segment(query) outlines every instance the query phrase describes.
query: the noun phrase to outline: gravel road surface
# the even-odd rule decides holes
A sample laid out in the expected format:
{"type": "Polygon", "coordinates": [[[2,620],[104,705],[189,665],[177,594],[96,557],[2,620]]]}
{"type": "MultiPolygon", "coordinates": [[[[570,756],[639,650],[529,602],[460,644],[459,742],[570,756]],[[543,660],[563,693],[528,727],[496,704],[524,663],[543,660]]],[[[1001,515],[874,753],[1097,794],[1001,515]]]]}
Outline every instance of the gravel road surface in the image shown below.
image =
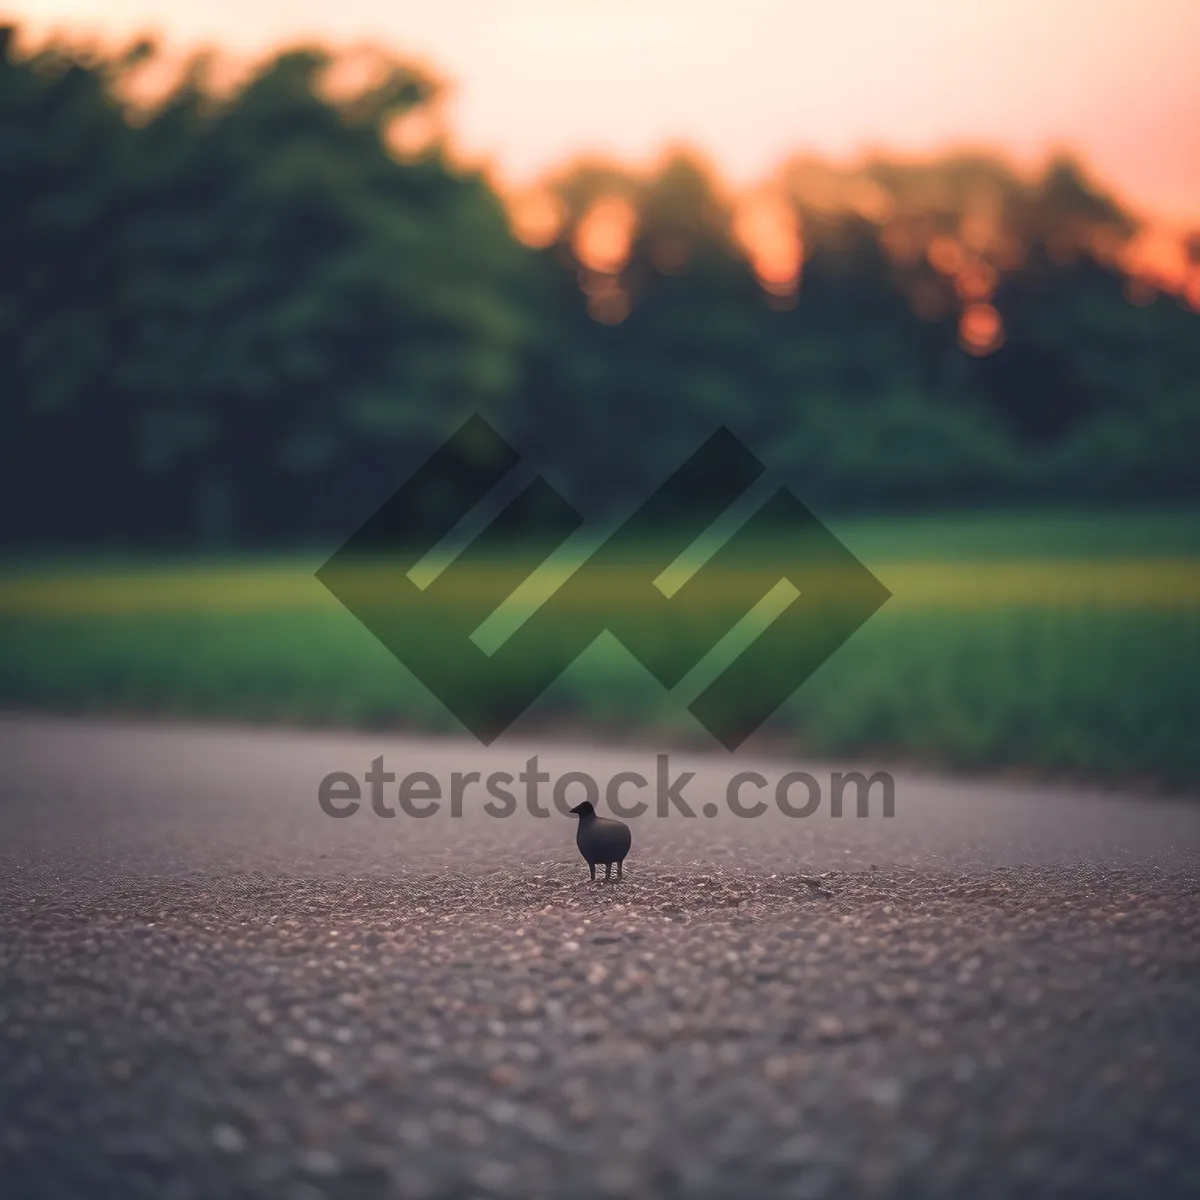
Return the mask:
{"type": "Polygon", "coordinates": [[[870,1196],[1194,1196],[1200,1193],[1200,803],[1021,783],[961,781],[897,772],[892,818],[874,792],[869,816],[830,816],[830,765],[672,753],[667,770],[696,816],[654,814],[658,765],[650,752],[331,734],[12,718],[0,719],[0,1189],[7,1197],[621,1197],[806,1198],[870,1196]],[[533,754],[552,781],[582,770],[604,787],[621,770],[642,773],[652,810],[637,819],[624,883],[590,883],[568,817],[528,813],[521,783],[512,817],[487,816],[482,785],[468,780],[459,818],[450,814],[451,773],[519,773],[533,754]],[[354,816],[333,820],[318,807],[320,781],[332,771],[363,777],[379,755],[388,773],[428,772],[446,794],[437,813],[418,819],[398,810],[398,783],[382,784],[391,819],[373,813],[367,783],[354,816]],[[775,783],[802,768],[823,788],[817,812],[802,819],[778,811],[775,783]],[[739,794],[768,808],[752,820],[730,812],[725,786],[739,770],[759,773],[739,794]]]}

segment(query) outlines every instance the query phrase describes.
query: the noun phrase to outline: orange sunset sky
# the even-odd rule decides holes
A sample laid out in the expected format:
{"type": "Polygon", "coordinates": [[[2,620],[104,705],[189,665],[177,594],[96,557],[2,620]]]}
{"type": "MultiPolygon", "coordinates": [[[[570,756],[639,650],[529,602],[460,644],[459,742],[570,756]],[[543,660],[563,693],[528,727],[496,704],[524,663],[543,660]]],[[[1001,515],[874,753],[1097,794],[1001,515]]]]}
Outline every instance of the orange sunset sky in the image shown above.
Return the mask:
{"type": "Polygon", "coordinates": [[[501,0],[23,0],[0,2],[0,12],[37,35],[56,30],[114,38],[150,31],[174,51],[212,44],[242,57],[257,57],[286,43],[314,40],[344,46],[370,41],[421,61],[451,85],[448,117],[459,152],[487,162],[500,180],[520,184],[574,156],[595,151],[643,164],[673,141],[695,144],[737,185],[760,179],[792,152],[813,152],[847,160],[868,149],[920,154],[952,147],[991,147],[1032,168],[1056,148],[1068,148],[1137,212],[1183,223],[1200,217],[1200,0],[501,0]]]}

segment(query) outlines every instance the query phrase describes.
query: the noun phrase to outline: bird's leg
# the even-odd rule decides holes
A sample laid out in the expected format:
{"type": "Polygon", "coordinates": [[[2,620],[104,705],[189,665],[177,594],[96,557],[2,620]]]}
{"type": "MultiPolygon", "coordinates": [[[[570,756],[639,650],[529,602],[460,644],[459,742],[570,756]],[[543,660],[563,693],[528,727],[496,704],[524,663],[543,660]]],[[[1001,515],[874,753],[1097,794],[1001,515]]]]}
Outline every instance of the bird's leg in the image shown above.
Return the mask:
{"type": "Polygon", "coordinates": [[[619,860],[617,864],[617,876],[619,882],[623,879],[623,860],[619,860]]]}
{"type": "Polygon", "coordinates": [[[595,881],[596,875],[596,868],[594,863],[589,863],[590,875],[592,881],[595,881]]]}
{"type": "Polygon", "coordinates": [[[612,863],[610,862],[606,864],[606,868],[605,881],[611,881],[612,863]]]}

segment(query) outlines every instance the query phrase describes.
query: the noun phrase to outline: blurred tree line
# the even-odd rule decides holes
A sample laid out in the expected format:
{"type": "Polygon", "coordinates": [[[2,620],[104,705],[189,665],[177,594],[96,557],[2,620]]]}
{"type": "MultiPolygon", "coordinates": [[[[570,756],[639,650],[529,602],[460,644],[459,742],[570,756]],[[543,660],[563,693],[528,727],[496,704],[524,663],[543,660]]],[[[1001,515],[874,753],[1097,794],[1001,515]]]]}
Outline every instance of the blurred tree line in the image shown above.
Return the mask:
{"type": "Polygon", "coordinates": [[[108,57],[55,45],[18,55],[13,31],[0,29],[0,535],[5,546],[226,546],[338,541],[397,485],[397,468],[477,409],[563,477],[566,492],[583,504],[617,504],[642,495],[701,437],[723,422],[790,477],[802,497],[828,512],[986,504],[1158,502],[1200,498],[1200,316],[1174,297],[1141,292],[1119,263],[1135,225],[1066,161],[1032,185],[991,160],[959,158],[929,167],[874,162],[852,177],[799,161],[780,177],[804,238],[799,289],[767,288],[736,232],[736,214],[702,167],[682,154],[645,179],[605,166],[577,167],[552,183],[560,221],[537,249],[514,237],[504,205],[482,174],[456,167],[440,141],[403,156],[388,147],[395,120],[427,108],[437,88],[420,73],[391,62],[349,94],[331,95],[322,52],[284,53],[226,95],[210,88],[202,59],[152,108],[129,102],[130,83],[154,55],[147,45],[108,57]],[[617,263],[588,264],[579,235],[597,204],[614,196],[634,215],[617,263]],[[964,344],[968,307],[995,346],[964,344]]]}

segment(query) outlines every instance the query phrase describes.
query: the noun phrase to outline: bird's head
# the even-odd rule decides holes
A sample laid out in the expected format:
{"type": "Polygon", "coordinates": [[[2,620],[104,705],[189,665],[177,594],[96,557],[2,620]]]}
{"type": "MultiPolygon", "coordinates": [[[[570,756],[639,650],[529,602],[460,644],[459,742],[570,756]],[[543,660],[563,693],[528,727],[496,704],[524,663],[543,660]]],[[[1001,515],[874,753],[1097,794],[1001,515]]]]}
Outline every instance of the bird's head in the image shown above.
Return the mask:
{"type": "Polygon", "coordinates": [[[593,804],[589,801],[583,801],[583,802],[569,810],[571,814],[579,816],[581,819],[586,818],[595,814],[595,810],[593,804]]]}

